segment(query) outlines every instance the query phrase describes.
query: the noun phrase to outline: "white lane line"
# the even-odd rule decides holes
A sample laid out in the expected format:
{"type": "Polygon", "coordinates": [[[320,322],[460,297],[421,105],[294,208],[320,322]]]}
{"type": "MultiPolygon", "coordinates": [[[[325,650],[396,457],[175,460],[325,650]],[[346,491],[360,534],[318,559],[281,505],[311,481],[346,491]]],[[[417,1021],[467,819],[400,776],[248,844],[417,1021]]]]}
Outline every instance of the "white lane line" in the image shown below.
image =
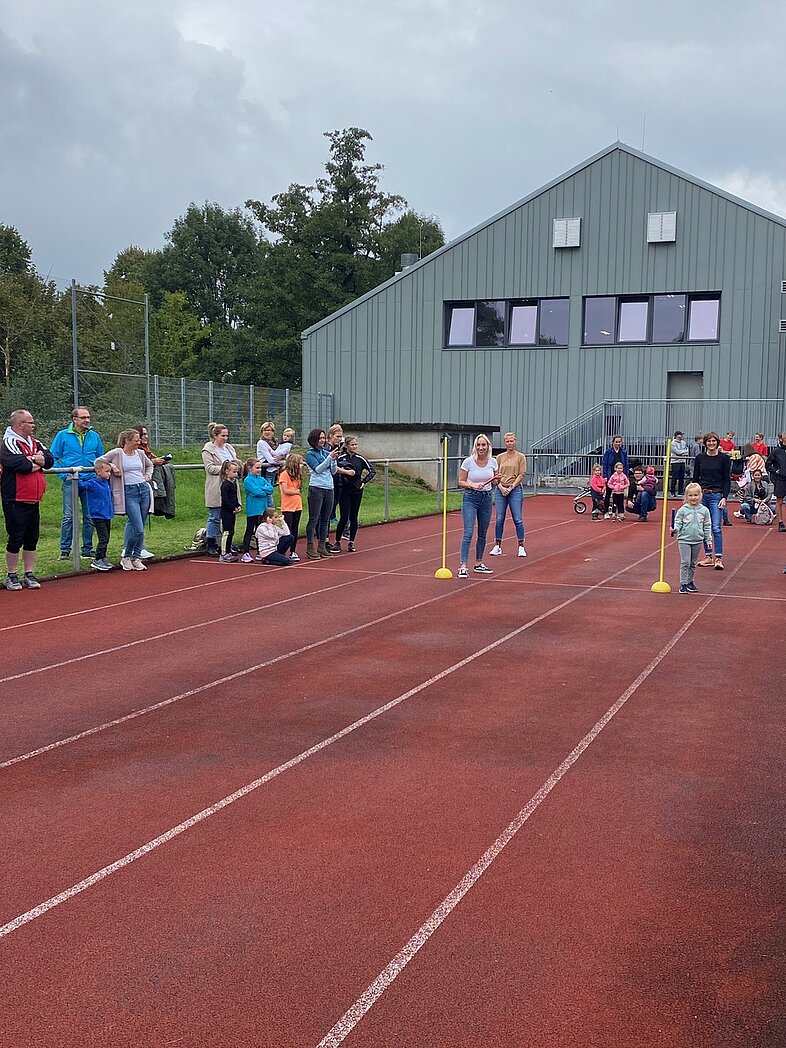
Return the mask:
{"type": "MultiPolygon", "coordinates": [[[[480,857],[403,947],[320,1041],[315,1048],[337,1048],[351,1032],[461,901],[464,897],[521,829],[558,783],[653,672],[715,598],[715,594],[709,595],[614,703],[556,768],[492,844],[480,857]]],[[[750,553],[729,576],[729,580],[753,553],[750,553]]]]}
{"type": "MultiPolygon", "coordinates": [[[[433,676],[292,758],[288,761],[175,826],[159,836],[8,922],[0,927],[0,939],[32,921],[91,887],[108,876],[122,869],[188,830],[324,749],[433,685],[506,643],[622,574],[659,553],[655,551],[625,567],[532,619],[433,676]]],[[[232,675],[225,679],[230,680],[243,676],[252,668],[232,675]]],[[[437,597],[422,603],[429,604],[442,598],[437,597]]],[[[396,612],[386,618],[395,617],[396,612]]],[[[323,640],[309,647],[315,647],[323,640]]]]}
{"type": "MultiPolygon", "coordinates": [[[[148,594],[108,604],[86,608],[81,608],[35,620],[19,621],[0,627],[0,633],[20,629],[24,629],[73,617],[97,613],[103,613],[118,608],[163,597],[185,593],[214,586],[246,581],[258,577],[259,572],[239,572],[220,579],[148,594]]],[[[441,528],[439,532],[429,532],[425,535],[411,537],[393,542],[365,548],[363,554],[416,541],[423,541],[441,535],[441,528]]],[[[186,563],[203,563],[206,559],[197,556],[185,559],[186,563]]],[[[462,529],[447,529],[451,532],[457,532],[462,529]]],[[[96,577],[92,574],[85,577],[96,577]]]]}
{"type": "MultiPolygon", "coordinates": [[[[165,632],[160,632],[106,648],[87,653],[54,663],[42,665],[0,678],[0,684],[6,683],[58,669],[88,660],[123,651],[154,641],[166,639],[192,630],[209,627],[251,614],[257,613],[290,602],[302,600],[361,582],[379,577],[403,574],[407,568],[423,564],[434,564],[434,556],[429,556],[417,560],[399,569],[350,569],[352,574],[361,573],[363,577],[349,580],[263,604],[251,608],[191,624],[165,632]]],[[[565,551],[559,551],[559,554],[549,554],[538,562],[542,562],[550,556],[561,555],[578,547],[570,547],[565,551]]],[[[202,587],[188,587],[185,589],[198,589],[202,587]]],[[[422,578],[427,576],[416,576],[422,578]]]]}

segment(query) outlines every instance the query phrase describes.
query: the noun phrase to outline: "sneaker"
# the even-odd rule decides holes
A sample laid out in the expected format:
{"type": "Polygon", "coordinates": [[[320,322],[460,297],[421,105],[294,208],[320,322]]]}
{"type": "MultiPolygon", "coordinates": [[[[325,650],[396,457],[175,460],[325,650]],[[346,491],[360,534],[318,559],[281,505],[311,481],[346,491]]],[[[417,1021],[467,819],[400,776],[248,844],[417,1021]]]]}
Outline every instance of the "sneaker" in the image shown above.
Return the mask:
{"type": "Polygon", "coordinates": [[[463,579],[468,579],[468,571],[466,567],[463,566],[458,569],[457,577],[463,579]]]}
{"type": "Polygon", "coordinates": [[[356,548],[354,542],[350,541],[348,543],[348,549],[347,547],[348,552],[352,553],[356,552],[356,548]]]}
{"type": "Polygon", "coordinates": [[[7,590],[12,591],[21,591],[23,588],[22,584],[16,574],[9,574],[6,579],[4,585],[7,590]]]}
{"type": "Polygon", "coordinates": [[[133,558],[131,562],[133,570],[140,571],[145,571],[147,570],[146,566],[140,558],[133,558]]]}
{"type": "Polygon", "coordinates": [[[714,561],[711,555],[707,555],[701,560],[697,562],[697,566],[702,567],[709,567],[713,565],[714,561]]]}
{"type": "Polygon", "coordinates": [[[340,541],[332,543],[328,542],[326,544],[326,549],[331,553],[338,554],[342,552],[340,541]]]}
{"type": "Polygon", "coordinates": [[[120,559],[120,565],[123,571],[130,571],[134,570],[133,565],[131,559],[123,555],[120,559]]]}
{"type": "Polygon", "coordinates": [[[71,555],[70,551],[61,551],[59,557],[60,560],[71,560],[71,555]]]}
{"type": "Polygon", "coordinates": [[[91,562],[91,568],[95,567],[96,570],[103,571],[109,571],[113,570],[114,565],[105,558],[91,562]]]}
{"type": "Polygon", "coordinates": [[[493,570],[489,568],[481,562],[481,563],[475,565],[473,570],[477,573],[482,574],[492,574],[493,570]]]}
{"type": "Polygon", "coordinates": [[[230,552],[225,554],[220,554],[219,559],[220,563],[238,563],[238,557],[230,552]]]}
{"type": "Polygon", "coordinates": [[[144,560],[154,558],[156,555],[145,548],[143,548],[140,554],[140,559],[144,560]]]}
{"type": "Polygon", "coordinates": [[[679,594],[686,594],[690,593],[690,591],[687,585],[680,585],[679,590],[679,594]]]}
{"type": "Polygon", "coordinates": [[[297,562],[301,561],[300,560],[299,555],[295,552],[294,552],[290,554],[290,561],[297,562]]]}
{"type": "Polygon", "coordinates": [[[613,514],[610,512],[606,512],[605,515],[604,519],[609,520],[613,518],[613,514]]]}
{"type": "Polygon", "coordinates": [[[31,589],[38,589],[42,588],[40,583],[32,572],[25,572],[25,573],[21,581],[24,588],[31,589]]]}
{"type": "Polygon", "coordinates": [[[698,593],[699,591],[695,584],[696,583],[691,582],[686,585],[687,590],[691,593],[698,593]]]}
{"type": "Polygon", "coordinates": [[[721,558],[717,557],[715,560],[714,565],[715,570],[720,570],[720,571],[724,570],[724,566],[721,558]]]}
{"type": "Polygon", "coordinates": [[[500,544],[495,544],[491,550],[490,553],[491,556],[498,556],[502,554],[502,549],[500,544]]]}
{"type": "Polygon", "coordinates": [[[722,526],[728,527],[733,526],[731,521],[729,520],[725,520],[723,521],[722,522],[722,526]]]}
{"type": "Polygon", "coordinates": [[[782,520],[778,525],[778,531],[781,532],[786,532],[786,525],[782,520]]]}
{"type": "Polygon", "coordinates": [[[522,544],[518,548],[517,556],[520,558],[525,558],[527,555],[525,548],[522,544]]]}
{"type": "Polygon", "coordinates": [[[743,517],[742,513],[738,511],[735,511],[733,515],[734,517],[739,519],[743,517]]]}
{"type": "Polygon", "coordinates": [[[250,553],[244,553],[240,559],[242,563],[252,563],[253,559],[250,553]]]}
{"type": "Polygon", "coordinates": [[[80,559],[87,559],[91,560],[91,561],[95,559],[95,551],[91,550],[83,551],[80,552],[80,559]]]}

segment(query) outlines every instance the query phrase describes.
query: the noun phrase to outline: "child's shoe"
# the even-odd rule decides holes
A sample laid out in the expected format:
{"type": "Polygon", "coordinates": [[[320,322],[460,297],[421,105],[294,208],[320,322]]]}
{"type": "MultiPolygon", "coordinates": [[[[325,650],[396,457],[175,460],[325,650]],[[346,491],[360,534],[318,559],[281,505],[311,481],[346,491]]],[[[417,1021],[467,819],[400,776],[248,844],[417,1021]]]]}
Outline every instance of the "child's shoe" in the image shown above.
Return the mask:
{"type": "Polygon", "coordinates": [[[246,563],[253,563],[253,558],[249,552],[243,554],[241,558],[241,562],[246,563]]]}
{"type": "Polygon", "coordinates": [[[458,569],[457,577],[463,579],[468,579],[468,570],[464,565],[458,569]]]}
{"type": "Polygon", "coordinates": [[[690,591],[687,585],[680,585],[679,590],[679,594],[688,594],[691,592],[690,591]]]}
{"type": "Polygon", "coordinates": [[[691,593],[698,593],[699,591],[694,582],[687,583],[687,590],[691,593]]]}
{"type": "Polygon", "coordinates": [[[226,553],[224,554],[220,554],[219,558],[219,562],[225,564],[238,562],[238,557],[230,553],[226,553]]]}
{"type": "Polygon", "coordinates": [[[348,544],[348,552],[352,553],[356,552],[356,549],[355,544],[353,541],[349,541],[348,544]]]}
{"type": "Polygon", "coordinates": [[[4,583],[5,588],[9,591],[20,591],[24,588],[18,577],[15,573],[9,573],[4,583]]]}

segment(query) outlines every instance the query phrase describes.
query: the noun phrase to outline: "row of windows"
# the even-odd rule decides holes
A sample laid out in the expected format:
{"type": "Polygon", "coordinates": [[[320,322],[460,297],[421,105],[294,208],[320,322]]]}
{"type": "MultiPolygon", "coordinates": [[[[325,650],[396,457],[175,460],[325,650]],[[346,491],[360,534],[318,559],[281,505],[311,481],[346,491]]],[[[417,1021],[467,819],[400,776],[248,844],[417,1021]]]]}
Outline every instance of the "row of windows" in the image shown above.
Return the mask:
{"type": "MultiPolygon", "coordinates": [[[[669,344],[696,341],[718,341],[720,298],[719,293],[699,294],[682,293],[644,296],[601,296],[584,298],[583,346],[644,343],[669,344]]],[[[565,298],[491,300],[445,303],[445,347],[450,348],[492,348],[538,346],[567,346],[569,341],[569,299],[565,298]]]]}

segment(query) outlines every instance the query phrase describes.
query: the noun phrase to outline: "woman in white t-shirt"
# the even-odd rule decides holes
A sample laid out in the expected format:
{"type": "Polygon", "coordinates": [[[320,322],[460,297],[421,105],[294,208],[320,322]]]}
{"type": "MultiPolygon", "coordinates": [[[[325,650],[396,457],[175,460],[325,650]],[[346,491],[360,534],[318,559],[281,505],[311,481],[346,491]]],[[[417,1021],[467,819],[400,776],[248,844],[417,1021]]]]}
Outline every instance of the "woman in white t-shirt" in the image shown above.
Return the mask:
{"type": "Polygon", "coordinates": [[[488,574],[494,573],[483,562],[487,531],[490,523],[492,510],[492,492],[499,479],[497,461],[491,454],[490,442],[486,434],[479,434],[475,439],[471,455],[460,464],[458,486],[463,489],[462,514],[464,529],[460,553],[459,578],[468,578],[467,562],[474,530],[477,525],[475,573],[488,574]]]}
{"type": "Polygon", "coordinates": [[[150,506],[151,490],[149,486],[153,470],[153,463],[140,449],[140,434],[136,428],[123,430],[119,435],[117,448],[109,450],[103,457],[110,463],[112,471],[110,482],[115,513],[126,515],[127,519],[123,538],[124,554],[119,561],[123,570],[147,570],[140,556],[144,545],[144,525],[150,506]]]}

